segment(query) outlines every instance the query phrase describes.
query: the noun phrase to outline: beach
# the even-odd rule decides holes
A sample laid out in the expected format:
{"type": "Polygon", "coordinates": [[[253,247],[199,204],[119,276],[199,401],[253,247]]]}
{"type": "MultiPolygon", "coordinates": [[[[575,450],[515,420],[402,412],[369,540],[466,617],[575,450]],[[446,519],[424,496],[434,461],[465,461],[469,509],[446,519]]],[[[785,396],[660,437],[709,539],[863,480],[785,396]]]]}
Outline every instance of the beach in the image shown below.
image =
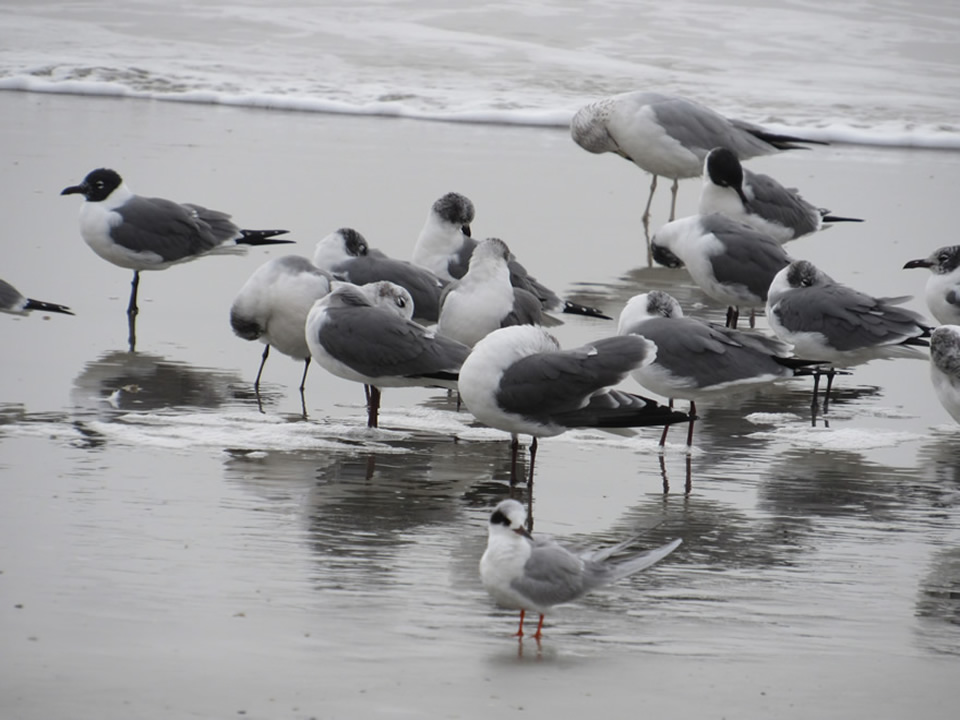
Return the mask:
{"type": "MultiPolygon", "coordinates": [[[[643,527],[650,546],[681,536],[685,544],[662,564],[549,616],[542,644],[510,638],[516,614],[497,609],[480,586],[477,570],[490,509],[509,492],[507,435],[475,425],[447,394],[419,389],[385,390],[380,431],[366,430],[362,389],[312,366],[306,385],[307,420],[300,417],[300,363],[275,354],[265,368],[265,412],[259,412],[251,389],[263,346],[234,337],[228,321],[230,303],[248,276],[269,258],[288,253],[311,256],[315,242],[338,227],[353,227],[389,256],[408,258],[431,203],[449,190],[465,194],[476,204],[475,237],[501,237],[537,279],[572,299],[600,307],[613,317],[633,293],[668,288],[691,314],[721,322],[723,315],[680,271],[648,266],[640,217],[650,178],[620,158],[587,154],[562,130],[224,107],[146,100],[1,92],[7,148],[0,178],[7,205],[5,278],[28,296],[69,305],[77,317],[3,317],[6,349],[0,388],[0,622],[6,646],[0,665],[0,714],[10,717],[474,717],[643,712],[678,717],[803,718],[952,717],[957,703],[960,465],[957,430],[933,393],[926,359],[873,362],[840,379],[827,423],[810,421],[808,381],[703,407],[690,456],[679,428],[662,454],[653,431],[632,440],[582,431],[541,442],[533,504],[537,531],[589,542],[614,542],[643,527]],[[99,259],[79,237],[77,198],[58,195],[97,166],[117,169],[135,192],[228,211],[242,228],[287,228],[294,244],[142,273],[136,354],[127,353],[126,307],[131,273],[99,259]],[[693,492],[683,493],[688,457],[693,492]]],[[[866,222],[832,228],[786,246],[843,282],[880,296],[914,295],[906,306],[926,315],[923,272],[901,266],[953,240],[947,216],[960,178],[960,152],[834,145],[750,161],[815,203],[866,222]]],[[[616,323],[569,316],[553,332],[566,348],[616,333],[616,323]]],[[[681,182],[678,216],[695,212],[700,180],[681,182]]],[[[662,181],[653,209],[655,227],[668,217],[669,183],[662,181]]]]}

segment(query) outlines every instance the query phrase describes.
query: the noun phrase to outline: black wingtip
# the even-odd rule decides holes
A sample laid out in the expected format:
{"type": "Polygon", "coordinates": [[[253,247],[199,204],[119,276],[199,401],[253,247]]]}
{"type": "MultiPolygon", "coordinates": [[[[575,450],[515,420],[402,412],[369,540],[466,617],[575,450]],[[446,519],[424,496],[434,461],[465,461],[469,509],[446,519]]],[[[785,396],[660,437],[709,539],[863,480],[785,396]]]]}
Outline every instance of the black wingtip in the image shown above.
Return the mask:
{"type": "Polygon", "coordinates": [[[28,299],[23,309],[32,311],[51,312],[71,315],[76,315],[66,306],[53,303],[49,303],[32,299],[28,299]]]}
{"type": "Polygon", "coordinates": [[[822,217],[822,222],[826,223],[847,222],[864,222],[864,220],[859,218],[855,218],[838,216],[827,214],[822,217]]]}
{"type": "Polygon", "coordinates": [[[295,241],[287,239],[275,239],[275,236],[286,234],[290,231],[284,230],[244,230],[239,231],[241,232],[241,238],[237,240],[237,244],[242,244],[254,246],[281,244],[293,244],[295,241]]]}
{"type": "Polygon", "coordinates": [[[569,301],[564,301],[564,306],[562,312],[566,314],[573,314],[602,319],[611,320],[614,319],[605,314],[600,309],[582,305],[569,301]]]}
{"type": "Polygon", "coordinates": [[[829,145],[830,143],[826,141],[815,140],[794,136],[769,132],[761,128],[748,128],[750,133],[756,137],[781,150],[800,149],[811,149],[804,146],[809,144],[816,145],[829,145]]]}

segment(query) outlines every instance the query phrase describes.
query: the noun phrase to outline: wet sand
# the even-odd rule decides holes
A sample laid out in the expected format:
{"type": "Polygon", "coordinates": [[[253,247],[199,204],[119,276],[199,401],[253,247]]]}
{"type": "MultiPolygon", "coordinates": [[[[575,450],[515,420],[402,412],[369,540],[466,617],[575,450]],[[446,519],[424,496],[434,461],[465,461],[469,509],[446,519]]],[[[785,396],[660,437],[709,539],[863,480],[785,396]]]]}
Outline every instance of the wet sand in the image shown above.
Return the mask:
{"type": "MultiPolygon", "coordinates": [[[[702,407],[690,463],[693,491],[683,494],[687,457],[680,430],[662,455],[653,432],[631,441],[582,432],[542,441],[534,506],[536,530],[601,544],[648,526],[650,545],[683,536],[685,545],[657,567],[549,616],[542,645],[511,639],[516,616],[493,606],[476,577],[489,509],[507,493],[508,451],[503,434],[474,426],[445,395],[417,389],[385,391],[382,431],[366,431],[361,388],[312,368],[307,384],[308,421],[300,420],[299,364],[275,353],[265,368],[266,413],[259,413],[251,389],[262,347],[235,338],[226,319],[233,296],[256,266],[282,252],[311,255],[315,241],[337,227],[353,226],[391,256],[408,257],[431,202],[452,189],[476,203],[475,236],[500,236],[545,284],[615,314],[632,293],[668,287],[692,314],[720,319],[683,272],[647,267],[639,216],[650,178],[618,158],[585,154],[561,131],[273,112],[154,102],[0,93],[8,149],[0,174],[6,205],[4,278],[31,297],[71,305],[77,317],[4,317],[4,369],[0,382],[0,618],[5,650],[0,661],[0,710],[10,718],[483,716],[512,711],[525,717],[635,712],[708,717],[952,717],[958,698],[954,676],[960,645],[960,453],[955,426],[932,394],[925,359],[873,363],[842,379],[827,422],[811,426],[805,382],[702,407]],[[100,165],[118,169],[134,191],[228,210],[243,227],[287,227],[298,244],[236,257],[215,257],[142,276],[137,353],[126,352],[129,272],[98,259],[79,237],[76,199],[58,193],[100,165]]],[[[877,295],[917,295],[907,306],[922,312],[923,271],[901,271],[902,262],[954,241],[947,218],[960,177],[960,153],[836,146],[753,161],[750,166],[800,188],[807,199],[868,222],[833,229],[787,246],[837,278],[877,295]]],[[[566,347],[615,332],[613,324],[570,317],[555,333],[566,347]]],[[[694,211],[699,186],[681,184],[679,215],[694,211]]],[[[666,219],[669,192],[662,182],[653,225],[666,219]]]]}

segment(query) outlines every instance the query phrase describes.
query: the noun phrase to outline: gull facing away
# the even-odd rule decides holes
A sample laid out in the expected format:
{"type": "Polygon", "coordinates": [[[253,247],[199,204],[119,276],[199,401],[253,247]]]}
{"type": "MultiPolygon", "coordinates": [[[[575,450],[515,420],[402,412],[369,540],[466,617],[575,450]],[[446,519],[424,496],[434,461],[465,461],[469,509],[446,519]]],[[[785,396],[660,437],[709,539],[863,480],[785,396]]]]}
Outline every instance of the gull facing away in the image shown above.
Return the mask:
{"type": "Polygon", "coordinates": [[[100,256],[111,263],[134,271],[127,313],[130,320],[131,350],[135,342],[133,321],[138,312],[137,301],[140,271],[159,270],[212,253],[244,251],[243,247],[289,243],[293,241],[274,239],[278,235],[285,234],[285,230],[242,230],[230,220],[230,215],[189,203],[182,204],[160,198],[152,198],[135,195],[115,170],[102,168],[91,171],[79,185],[70,186],[62,190],[61,195],[81,194],[85,199],[80,211],[80,231],[85,242],[100,256]]]}
{"type": "Polygon", "coordinates": [[[234,300],[230,312],[230,325],[237,336],[247,341],[259,340],[265,345],[254,385],[258,400],[262,372],[272,347],[293,359],[303,361],[304,369],[299,389],[303,406],[305,411],[304,389],[311,358],[305,335],[306,317],[316,301],[330,292],[332,279],[328,273],[318,268],[303,256],[289,255],[269,260],[258,268],[245,283],[234,300]]]}
{"type": "Polygon", "coordinates": [[[932,273],[927,281],[925,291],[925,301],[931,313],[940,324],[960,325],[960,245],[940,247],[926,258],[908,261],[903,269],[918,268],[928,268],[932,273]]]}
{"type": "Polygon", "coordinates": [[[368,427],[377,427],[381,388],[419,386],[455,389],[460,368],[469,351],[467,347],[453,340],[431,333],[415,322],[399,315],[396,311],[375,305],[362,289],[344,283],[316,302],[308,315],[305,329],[307,344],[315,361],[334,375],[370,386],[368,402],[368,427]]]}
{"type": "Polygon", "coordinates": [[[508,262],[511,252],[504,242],[494,237],[480,242],[471,256],[467,273],[460,279],[448,285],[443,294],[437,332],[471,347],[493,330],[514,325],[540,325],[543,321],[543,313],[538,298],[524,289],[512,287],[508,262]]]}
{"type": "MultiPolygon", "coordinates": [[[[896,306],[910,297],[876,298],[839,283],[808,261],[798,260],[791,263],[776,275],[769,289],[766,312],[770,327],[780,339],[792,345],[797,356],[830,364],[835,367],[849,367],[876,359],[924,356],[917,348],[928,346],[927,338],[932,330],[925,319],[917,313],[896,306]]],[[[833,375],[829,372],[826,398],[828,402],[833,375]]]]}
{"type": "Polygon", "coordinates": [[[955,421],[960,423],[960,325],[942,325],[933,331],[930,340],[930,363],[931,381],[940,402],[955,421]]]}
{"type": "MultiPolygon", "coordinates": [[[[458,193],[452,192],[444,195],[433,203],[418,237],[412,256],[413,263],[429,270],[442,279],[448,282],[462,278],[468,270],[470,257],[479,243],[471,237],[470,225],[475,217],[474,205],[469,199],[458,193]]],[[[511,284],[533,294],[539,299],[545,311],[558,311],[607,319],[611,319],[597,309],[560,299],[555,292],[536,281],[511,253],[509,264],[511,284]]]]}
{"type": "Polygon", "coordinates": [[[614,153],[632,162],[653,176],[649,195],[642,219],[645,227],[649,226],[650,210],[659,175],[673,180],[670,220],[675,218],[677,192],[680,179],[700,177],[707,152],[716,147],[727,147],[742,160],[783,150],[802,148],[798,143],[824,143],[793,136],[774,133],[754,124],[727,118],[704,106],[686,98],[653,92],[634,91],[603,98],[580,108],[571,120],[571,137],[579,146],[592,153],[614,153]]]}
{"type": "Polygon", "coordinates": [[[459,387],[461,397],[467,408],[482,424],[511,433],[511,483],[516,483],[516,464],[520,433],[532,435],[528,484],[532,483],[538,438],[558,435],[571,428],[597,428],[616,432],[627,428],[663,425],[691,420],[688,414],[675,411],[648,398],[618,390],[613,387],[624,380],[631,371],[653,361],[653,343],[635,335],[605,338],[572,350],[562,350],[557,340],[539,326],[519,325],[495,330],[477,343],[460,370],[459,387]]]}
{"type": "Polygon", "coordinates": [[[381,251],[371,248],[363,236],[353,228],[341,228],[317,242],[313,258],[315,265],[331,273],[335,278],[359,285],[380,281],[388,281],[406,288],[413,299],[413,319],[427,323],[437,323],[439,316],[440,296],[446,282],[429,271],[410,262],[393,259],[381,251]]]}
{"type": "Polygon", "coordinates": [[[25,315],[32,311],[57,313],[75,315],[68,306],[28,298],[23,295],[13,286],[0,278],[0,312],[14,314],[25,315]]]}
{"type": "Polygon", "coordinates": [[[765,304],[770,284],[776,274],[790,263],[790,259],[779,243],[745,223],[718,213],[707,215],[694,215],[667,223],[652,238],[652,255],[658,263],[671,267],[685,266],[693,280],[705,294],[717,302],[727,306],[727,327],[736,328],[740,306],[751,307],[751,327],[754,323],[753,311],[765,304]]]}
{"type": "MultiPolygon", "coordinates": [[[[792,357],[792,347],[778,339],[721,327],[684,316],[679,302],[663,290],[634,295],[626,304],[619,317],[618,334],[640,336],[655,344],[654,360],[632,371],[631,376],[647,390],[670,400],[685,399],[689,401],[691,420],[687,436],[687,446],[692,445],[696,401],[730,393],[742,388],[762,385],[808,373],[802,369],[815,363],[792,357]]],[[[665,426],[660,443],[664,446],[669,426],[665,426]]]]}
{"type": "Polygon", "coordinates": [[[672,553],[683,542],[679,538],[659,547],[613,559],[615,555],[637,542],[639,535],[611,547],[589,551],[575,552],[548,538],[534,538],[526,528],[526,514],[522,503],[509,499],[500,502],[490,517],[487,546],[480,562],[480,575],[483,586],[499,606],[520,611],[519,628],[515,636],[522,638],[526,610],[539,613],[539,622],[533,637],[540,641],[545,615],[554,606],[575,600],[591,590],[610,584],[650,567],[672,553]]]}
{"type": "Polygon", "coordinates": [[[781,243],[815,232],[836,222],[862,222],[862,219],[834,216],[826,209],[816,207],[801,197],[797,190],[785,187],[769,175],[754,173],[744,168],[734,152],[725,147],[712,149],[706,157],[698,212],[702,215],[718,212],[751,225],[761,232],[781,243]]]}

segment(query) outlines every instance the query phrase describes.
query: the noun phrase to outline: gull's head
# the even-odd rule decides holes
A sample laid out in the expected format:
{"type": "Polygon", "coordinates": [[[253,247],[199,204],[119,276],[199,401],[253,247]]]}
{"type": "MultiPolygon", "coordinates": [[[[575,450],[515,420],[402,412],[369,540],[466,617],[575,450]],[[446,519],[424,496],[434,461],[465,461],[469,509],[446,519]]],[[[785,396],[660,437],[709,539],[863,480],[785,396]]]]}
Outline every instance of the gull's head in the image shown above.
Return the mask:
{"type": "Polygon", "coordinates": [[[773,279],[768,290],[768,302],[775,303],[785,292],[825,285],[832,282],[831,278],[810,262],[805,260],[795,260],[778,272],[773,279]]]}
{"type": "Polygon", "coordinates": [[[488,238],[483,240],[478,244],[470,258],[470,267],[473,267],[475,263],[501,263],[506,264],[510,258],[511,254],[509,249],[505,242],[497,238],[488,238]]]}
{"type": "Polygon", "coordinates": [[[388,310],[405,319],[412,319],[414,312],[414,301],[408,290],[401,286],[388,281],[378,281],[360,286],[370,301],[372,305],[388,310]]]}
{"type": "Polygon", "coordinates": [[[61,190],[61,195],[76,194],[82,194],[88,202],[100,202],[109,197],[114,190],[123,184],[123,180],[119,174],[112,169],[100,168],[90,172],[79,185],[70,186],[61,190]]]}
{"type": "Polygon", "coordinates": [[[342,263],[352,258],[366,256],[369,251],[368,245],[362,234],[351,228],[340,228],[317,242],[314,253],[314,264],[318,267],[330,271],[342,263]]]}
{"type": "Polygon", "coordinates": [[[489,532],[490,536],[499,535],[514,535],[530,538],[530,534],[526,527],[527,514],[522,504],[516,500],[508,499],[499,503],[491,515],[489,522],[489,532]]]}
{"type": "Polygon", "coordinates": [[[456,192],[450,192],[435,201],[431,209],[432,214],[436,216],[442,222],[458,226],[466,235],[470,235],[469,225],[473,222],[475,212],[473,203],[466,197],[456,192]]]}
{"type": "Polygon", "coordinates": [[[934,274],[948,274],[960,267],[960,245],[948,246],[939,248],[926,258],[908,261],[904,266],[904,269],[908,269],[922,267],[930,269],[934,274]]]}
{"type": "Polygon", "coordinates": [[[671,268],[678,268],[683,267],[684,263],[677,253],[676,247],[682,238],[687,235],[692,221],[696,221],[696,216],[689,218],[683,218],[666,223],[651,237],[651,252],[653,260],[659,264],[671,268]]]}
{"type": "Polygon", "coordinates": [[[646,293],[638,294],[629,299],[620,314],[618,324],[618,333],[623,334],[629,331],[630,327],[645,320],[661,317],[668,318],[678,318],[683,317],[683,311],[678,301],[670,295],[663,291],[656,290],[646,293]]]}
{"type": "Polygon", "coordinates": [[[713,148],[707,155],[704,164],[704,176],[710,182],[719,187],[732,189],[739,195],[744,204],[747,202],[743,192],[744,173],[739,159],[735,153],[724,147],[713,148]]]}

